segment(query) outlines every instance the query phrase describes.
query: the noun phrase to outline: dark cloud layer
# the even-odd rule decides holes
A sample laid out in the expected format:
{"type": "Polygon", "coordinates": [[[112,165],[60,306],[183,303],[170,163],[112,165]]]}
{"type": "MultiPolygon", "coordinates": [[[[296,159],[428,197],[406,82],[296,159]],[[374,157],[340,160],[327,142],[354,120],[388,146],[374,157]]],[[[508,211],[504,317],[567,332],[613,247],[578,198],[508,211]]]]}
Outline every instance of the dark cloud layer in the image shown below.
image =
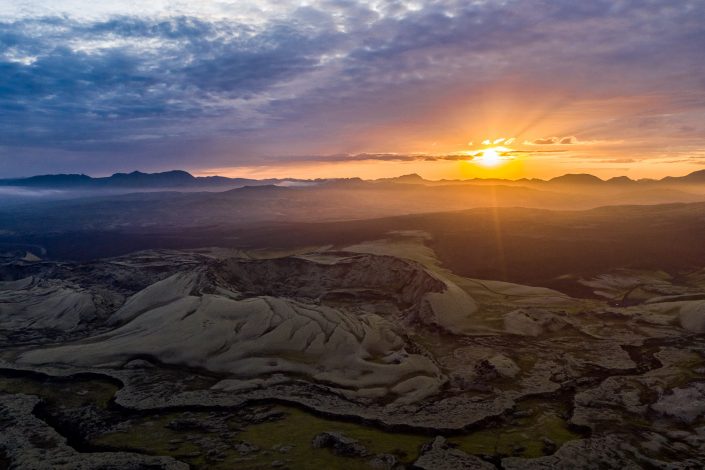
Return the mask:
{"type": "Polygon", "coordinates": [[[656,104],[637,106],[629,113],[614,113],[608,126],[589,115],[583,129],[569,129],[565,137],[529,136],[534,144],[574,144],[590,133],[606,132],[605,138],[638,135],[648,123],[699,146],[704,125],[705,1],[542,1],[470,2],[443,0],[420,2],[413,8],[403,1],[386,2],[383,8],[363,2],[326,0],[290,10],[286,16],[251,23],[241,17],[137,16],[132,12],[93,19],[70,15],[5,18],[0,24],[0,174],[7,176],[55,171],[106,172],[139,168],[233,166],[256,163],[265,155],[360,154],[371,148],[396,152],[394,136],[409,132],[441,132],[451,125],[439,108],[459,100],[468,108],[506,81],[519,100],[551,101],[558,94],[561,101],[586,102],[636,97],[653,99],[656,104]]]}

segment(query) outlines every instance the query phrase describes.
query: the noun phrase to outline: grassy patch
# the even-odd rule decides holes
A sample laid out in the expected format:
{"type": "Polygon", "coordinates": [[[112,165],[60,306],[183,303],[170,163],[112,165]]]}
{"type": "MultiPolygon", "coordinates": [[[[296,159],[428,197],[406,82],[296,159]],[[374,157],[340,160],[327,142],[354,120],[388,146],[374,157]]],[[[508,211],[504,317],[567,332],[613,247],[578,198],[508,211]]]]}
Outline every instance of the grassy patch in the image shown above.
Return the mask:
{"type": "MultiPolygon", "coordinates": [[[[256,424],[244,424],[239,416],[231,418],[229,427],[233,432],[225,434],[205,429],[191,430],[175,430],[168,424],[183,418],[184,413],[170,413],[133,420],[123,430],[106,433],[91,440],[91,444],[107,449],[126,450],[153,455],[168,455],[188,463],[195,468],[222,469],[247,469],[270,468],[275,461],[283,462],[290,469],[330,468],[355,470],[365,466],[364,458],[341,457],[334,454],[329,449],[314,449],[311,444],[315,434],[326,431],[340,432],[351,438],[359,440],[372,454],[383,453],[394,454],[401,462],[410,463],[418,456],[421,445],[430,440],[430,436],[386,432],[372,427],[322,418],[292,407],[278,406],[272,410],[277,414],[281,414],[281,418],[256,424]],[[243,442],[255,447],[255,451],[241,453],[238,446],[243,442]],[[208,451],[214,448],[220,448],[219,457],[215,458],[208,451]]],[[[190,421],[207,422],[207,412],[187,412],[190,421]]]]}
{"type": "Polygon", "coordinates": [[[198,468],[207,468],[202,448],[195,443],[185,440],[187,434],[201,434],[177,431],[169,428],[167,424],[181,417],[180,413],[170,413],[159,416],[152,416],[132,421],[127,429],[103,434],[90,441],[91,445],[112,449],[127,450],[145,454],[169,456],[182,460],[198,468]]]}
{"type": "MultiPolygon", "coordinates": [[[[128,417],[113,423],[109,431],[87,437],[89,445],[105,450],[127,450],[145,454],[171,456],[188,463],[194,468],[223,469],[246,469],[269,468],[278,461],[290,469],[329,468],[354,470],[365,467],[367,458],[341,457],[326,449],[313,449],[312,442],[315,435],[327,431],[339,432],[360,442],[372,454],[393,454],[401,463],[412,463],[418,456],[422,445],[432,440],[432,436],[414,433],[391,432],[371,426],[322,417],[290,406],[277,405],[263,408],[268,410],[268,418],[253,422],[248,411],[181,411],[128,417]],[[196,423],[191,426],[174,426],[178,422],[196,423]]],[[[449,437],[449,441],[468,454],[538,456],[546,454],[546,438],[559,446],[569,440],[581,437],[566,427],[564,405],[557,401],[535,399],[520,402],[518,406],[519,416],[502,423],[464,435],[449,437]]],[[[115,383],[93,377],[58,378],[17,376],[11,374],[0,377],[0,392],[38,395],[45,401],[48,411],[89,407],[105,408],[118,389],[115,383]]]]}
{"type": "Polygon", "coordinates": [[[563,415],[565,411],[560,405],[534,400],[527,400],[519,403],[517,407],[518,411],[532,414],[518,418],[512,422],[496,427],[476,431],[464,436],[453,437],[448,439],[462,450],[470,454],[499,455],[509,456],[514,455],[530,458],[539,457],[546,454],[545,439],[549,439],[558,447],[570,440],[582,437],[569,429],[563,415]]]}
{"type": "Polygon", "coordinates": [[[265,450],[281,445],[294,446],[288,453],[282,454],[277,452],[267,455],[261,452],[257,459],[251,463],[252,467],[245,465],[240,468],[256,468],[266,463],[278,460],[287,461],[288,467],[292,469],[331,468],[356,470],[362,466],[359,458],[338,457],[326,449],[312,449],[311,442],[316,434],[326,431],[333,431],[342,433],[348,437],[358,440],[373,454],[383,453],[394,454],[401,462],[410,463],[418,456],[421,446],[432,439],[428,436],[406,433],[388,432],[367,426],[319,417],[294,408],[280,407],[286,416],[280,420],[248,426],[238,437],[265,450]]]}
{"type": "Polygon", "coordinates": [[[113,397],[119,388],[116,384],[108,380],[103,380],[96,378],[87,378],[81,377],[75,378],[33,377],[9,375],[0,375],[0,392],[15,394],[23,394],[39,396],[45,401],[50,408],[77,408],[91,405],[103,408],[107,407],[108,403],[113,397]]]}

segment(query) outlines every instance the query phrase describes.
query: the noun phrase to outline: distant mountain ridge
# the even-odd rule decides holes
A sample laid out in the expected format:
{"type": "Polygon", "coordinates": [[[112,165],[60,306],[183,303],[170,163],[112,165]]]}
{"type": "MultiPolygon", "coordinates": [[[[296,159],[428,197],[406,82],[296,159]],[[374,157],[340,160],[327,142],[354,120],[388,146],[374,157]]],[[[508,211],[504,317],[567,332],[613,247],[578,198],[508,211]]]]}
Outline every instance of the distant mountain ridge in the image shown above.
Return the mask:
{"type": "Polygon", "coordinates": [[[705,170],[698,170],[682,177],[673,177],[669,176],[662,179],[661,181],[670,181],[677,180],[684,181],[690,183],[705,183],[705,170]]]}
{"type": "Polygon", "coordinates": [[[296,179],[268,179],[262,180],[242,178],[231,178],[219,176],[196,177],[183,170],[174,170],[165,172],[147,173],[136,171],[129,173],[116,173],[108,177],[93,177],[83,174],[61,174],[32,176],[26,178],[0,179],[0,186],[14,186],[53,189],[94,189],[127,188],[197,188],[254,185],[270,185],[287,181],[295,183],[296,179]]]}
{"type": "Polygon", "coordinates": [[[173,170],[164,172],[148,173],[137,171],[129,173],[116,173],[107,177],[93,177],[83,174],[50,174],[22,178],[0,179],[0,186],[8,186],[50,189],[167,189],[230,188],[246,186],[281,185],[287,186],[306,185],[319,183],[354,184],[375,183],[432,184],[459,183],[523,184],[572,185],[599,185],[603,184],[616,185],[671,184],[705,184],[705,170],[699,170],[680,177],[667,176],[659,180],[648,179],[634,180],[624,176],[615,177],[605,180],[590,174],[567,174],[547,180],[534,179],[507,180],[498,178],[490,179],[477,179],[432,181],[426,180],[417,174],[409,174],[396,177],[366,181],[359,178],[306,179],[286,178],[255,179],[247,178],[233,178],[221,176],[211,176],[199,177],[182,170],[173,170]]]}

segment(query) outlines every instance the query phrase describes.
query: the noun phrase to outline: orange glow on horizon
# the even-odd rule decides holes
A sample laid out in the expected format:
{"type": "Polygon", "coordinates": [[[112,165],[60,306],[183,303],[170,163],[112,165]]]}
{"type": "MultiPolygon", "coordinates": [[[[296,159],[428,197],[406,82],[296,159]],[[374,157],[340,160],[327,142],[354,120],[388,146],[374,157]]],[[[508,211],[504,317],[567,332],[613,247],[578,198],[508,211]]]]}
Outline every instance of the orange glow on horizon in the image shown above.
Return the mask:
{"type": "MultiPolygon", "coordinates": [[[[267,158],[268,163],[259,165],[211,168],[190,168],[192,173],[199,176],[217,175],[258,179],[278,178],[313,179],[338,178],[359,178],[367,180],[396,177],[407,174],[415,173],[428,180],[455,180],[479,178],[504,179],[538,178],[548,179],[570,173],[588,173],[604,179],[620,176],[627,176],[633,179],[650,178],[659,179],[665,176],[681,176],[704,168],[696,158],[688,159],[675,153],[643,158],[639,158],[639,149],[624,148],[621,141],[594,140],[580,138],[566,133],[545,133],[548,138],[506,137],[479,138],[476,145],[465,140],[470,149],[459,149],[437,142],[432,143],[433,152],[377,152],[368,150],[358,154],[304,157],[267,158]],[[632,152],[636,157],[624,157],[632,152]]],[[[690,157],[701,155],[705,162],[705,153],[696,153],[690,157]]]]}
{"type": "Polygon", "coordinates": [[[314,179],[319,178],[348,178],[357,177],[368,180],[401,176],[405,174],[416,173],[428,180],[487,178],[512,179],[531,178],[548,179],[570,173],[589,173],[604,179],[619,176],[627,176],[633,179],[646,178],[661,178],[665,176],[682,176],[697,170],[704,169],[702,165],[684,163],[676,164],[665,158],[632,163],[606,163],[598,159],[519,156],[495,166],[480,165],[471,158],[457,160],[415,161],[380,161],[370,160],[327,162],[295,162],[246,167],[190,168],[190,172],[197,176],[209,176],[216,175],[257,179],[282,178],[314,179]]]}

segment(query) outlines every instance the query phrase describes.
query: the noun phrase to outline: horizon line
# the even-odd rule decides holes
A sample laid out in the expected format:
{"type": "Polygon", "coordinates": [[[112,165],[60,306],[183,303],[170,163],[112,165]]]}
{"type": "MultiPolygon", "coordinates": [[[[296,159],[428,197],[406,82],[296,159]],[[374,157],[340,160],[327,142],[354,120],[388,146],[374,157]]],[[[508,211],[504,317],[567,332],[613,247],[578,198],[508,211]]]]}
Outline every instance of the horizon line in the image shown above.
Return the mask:
{"type": "Polygon", "coordinates": [[[519,178],[501,177],[478,177],[449,179],[451,178],[431,179],[425,178],[415,172],[409,173],[403,173],[396,176],[376,178],[364,178],[360,176],[340,177],[301,178],[293,177],[273,177],[255,178],[243,176],[226,176],[215,174],[201,174],[181,169],[169,169],[171,170],[155,171],[151,172],[138,170],[134,170],[130,172],[116,172],[106,176],[94,176],[84,173],[53,173],[37,174],[29,176],[7,177],[0,177],[0,182],[23,181],[36,178],[59,177],[83,177],[93,180],[109,179],[117,176],[142,175],[162,175],[172,173],[186,174],[195,179],[223,178],[224,179],[235,180],[239,179],[255,181],[296,181],[307,182],[326,181],[357,180],[370,182],[379,181],[385,181],[412,177],[428,182],[454,182],[477,181],[509,181],[514,182],[529,181],[539,181],[548,182],[567,177],[589,177],[602,182],[607,182],[615,180],[627,180],[632,182],[649,181],[661,181],[671,178],[682,178],[697,174],[705,174],[705,169],[693,171],[680,176],[672,175],[666,175],[660,178],[641,178],[635,179],[625,175],[615,176],[605,179],[591,173],[567,173],[550,178],[524,177],[519,178]]]}

